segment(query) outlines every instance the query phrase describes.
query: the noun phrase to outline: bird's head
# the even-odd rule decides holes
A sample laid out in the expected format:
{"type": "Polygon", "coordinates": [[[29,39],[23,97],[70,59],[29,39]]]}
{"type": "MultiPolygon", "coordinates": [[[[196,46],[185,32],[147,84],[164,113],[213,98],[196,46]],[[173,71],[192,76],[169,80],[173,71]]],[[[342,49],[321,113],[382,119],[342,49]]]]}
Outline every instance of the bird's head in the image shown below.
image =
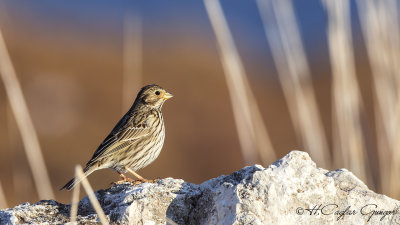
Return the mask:
{"type": "Polygon", "coordinates": [[[155,84],[151,84],[143,87],[138,94],[136,99],[135,102],[139,102],[147,106],[148,107],[153,108],[160,109],[165,101],[170,98],[174,96],[160,86],[155,84]]]}

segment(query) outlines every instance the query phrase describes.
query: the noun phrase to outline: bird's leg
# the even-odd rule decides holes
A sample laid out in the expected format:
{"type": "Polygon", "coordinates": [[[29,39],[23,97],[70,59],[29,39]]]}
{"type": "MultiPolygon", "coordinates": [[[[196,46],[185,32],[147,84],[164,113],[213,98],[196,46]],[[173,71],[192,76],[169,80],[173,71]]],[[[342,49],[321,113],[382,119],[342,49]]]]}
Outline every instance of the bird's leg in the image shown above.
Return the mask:
{"type": "Polygon", "coordinates": [[[120,176],[120,177],[123,179],[113,183],[116,184],[121,184],[125,182],[129,182],[134,183],[137,181],[131,179],[127,177],[123,174],[119,172],[118,172],[120,176]]]}
{"type": "Polygon", "coordinates": [[[132,182],[135,181],[131,179],[125,176],[125,175],[121,173],[119,174],[122,179],[122,181],[132,182]]]}
{"type": "Polygon", "coordinates": [[[135,172],[131,169],[127,167],[125,167],[126,170],[132,174],[137,178],[140,180],[136,181],[136,182],[140,181],[139,183],[147,182],[150,183],[154,182],[153,180],[149,180],[144,178],[135,172]]]}

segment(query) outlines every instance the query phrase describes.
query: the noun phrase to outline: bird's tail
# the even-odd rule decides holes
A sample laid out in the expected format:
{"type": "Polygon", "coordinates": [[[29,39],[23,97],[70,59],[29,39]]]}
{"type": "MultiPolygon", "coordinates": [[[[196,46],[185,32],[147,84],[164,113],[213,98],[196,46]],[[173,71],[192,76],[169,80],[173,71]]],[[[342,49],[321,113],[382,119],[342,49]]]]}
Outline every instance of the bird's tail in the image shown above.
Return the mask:
{"type": "MultiPolygon", "coordinates": [[[[73,178],[60,189],[61,190],[65,189],[69,191],[70,190],[77,184],[81,182],[81,179],[78,179],[75,177],[73,178]]],[[[86,167],[83,171],[84,171],[84,177],[86,177],[91,174],[94,170],[90,168],[86,167]]]]}

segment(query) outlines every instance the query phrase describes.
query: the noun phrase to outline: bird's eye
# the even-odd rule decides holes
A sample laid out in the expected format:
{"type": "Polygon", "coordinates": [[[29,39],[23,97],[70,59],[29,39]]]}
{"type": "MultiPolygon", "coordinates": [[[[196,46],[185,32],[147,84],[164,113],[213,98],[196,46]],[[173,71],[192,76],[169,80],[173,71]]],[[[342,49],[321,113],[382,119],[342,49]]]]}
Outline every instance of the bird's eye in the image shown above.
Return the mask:
{"type": "Polygon", "coordinates": [[[160,92],[158,91],[155,92],[156,95],[160,95],[160,92]]]}

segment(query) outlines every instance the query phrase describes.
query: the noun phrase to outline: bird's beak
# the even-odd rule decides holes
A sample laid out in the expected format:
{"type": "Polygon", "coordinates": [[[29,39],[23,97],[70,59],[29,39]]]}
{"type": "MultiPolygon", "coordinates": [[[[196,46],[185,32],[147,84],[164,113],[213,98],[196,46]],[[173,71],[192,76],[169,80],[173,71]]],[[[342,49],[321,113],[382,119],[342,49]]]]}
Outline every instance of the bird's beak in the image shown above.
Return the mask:
{"type": "Polygon", "coordinates": [[[163,97],[163,98],[167,100],[168,99],[174,96],[170,93],[168,92],[166,92],[163,97]]]}

